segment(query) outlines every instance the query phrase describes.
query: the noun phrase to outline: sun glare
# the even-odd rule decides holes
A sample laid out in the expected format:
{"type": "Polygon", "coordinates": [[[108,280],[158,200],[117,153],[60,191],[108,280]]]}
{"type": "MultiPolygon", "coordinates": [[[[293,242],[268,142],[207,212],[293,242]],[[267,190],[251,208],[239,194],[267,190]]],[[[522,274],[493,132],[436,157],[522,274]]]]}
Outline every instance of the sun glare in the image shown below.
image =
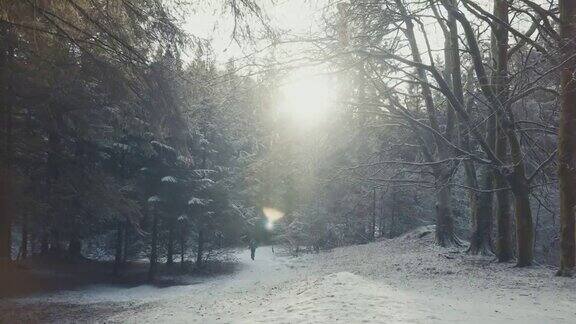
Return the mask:
{"type": "Polygon", "coordinates": [[[285,84],[280,87],[280,96],[278,106],[280,112],[288,117],[299,126],[318,126],[324,119],[333,99],[333,85],[330,84],[330,79],[327,75],[323,74],[314,73],[310,71],[299,71],[290,76],[285,84]]]}
{"type": "Polygon", "coordinates": [[[274,227],[274,222],[278,221],[279,220],[283,217],[284,217],[284,212],[281,211],[277,209],[268,207],[264,207],[263,209],[263,213],[267,220],[265,227],[267,230],[272,231],[274,227]]]}

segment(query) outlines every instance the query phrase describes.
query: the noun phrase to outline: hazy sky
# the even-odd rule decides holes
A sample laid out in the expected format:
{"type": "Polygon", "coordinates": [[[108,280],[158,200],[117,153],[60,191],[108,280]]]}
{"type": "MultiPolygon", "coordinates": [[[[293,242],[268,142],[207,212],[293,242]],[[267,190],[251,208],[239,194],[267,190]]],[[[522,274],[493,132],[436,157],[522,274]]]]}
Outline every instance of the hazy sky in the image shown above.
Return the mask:
{"type": "MultiPolygon", "coordinates": [[[[253,48],[246,48],[242,50],[232,38],[234,20],[230,12],[225,10],[223,5],[224,1],[204,1],[195,12],[189,15],[186,20],[185,28],[190,34],[211,40],[211,44],[218,61],[223,62],[232,57],[237,58],[249,53],[253,48]]],[[[309,34],[318,27],[317,23],[322,9],[330,1],[324,0],[260,0],[258,2],[270,20],[270,25],[282,30],[288,31],[292,34],[304,35],[309,34]]],[[[253,22],[250,28],[255,28],[258,35],[258,22],[253,22]]],[[[256,46],[265,46],[265,42],[259,42],[256,46]]]]}

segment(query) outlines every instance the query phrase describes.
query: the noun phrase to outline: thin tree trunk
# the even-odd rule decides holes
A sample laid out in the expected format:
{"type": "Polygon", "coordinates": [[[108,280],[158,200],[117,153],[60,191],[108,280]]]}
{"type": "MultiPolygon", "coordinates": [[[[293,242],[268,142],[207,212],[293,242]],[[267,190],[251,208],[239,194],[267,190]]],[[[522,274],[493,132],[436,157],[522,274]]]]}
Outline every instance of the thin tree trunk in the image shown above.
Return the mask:
{"type": "Polygon", "coordinates": [[[153,215],[152,226],[151,251],[150,256],[150,262],[148,276],[148,281],[152,282],[155,278],[157,270],[158,245],[158,227],[159,219],[157,211],[152,211],[153,215]]]}
{"type": "Polygon", "coordinates": [[[48,254],[49,250],[49,235],[47,230],[45,228],[42,234],[41,244],[41,248],[40,253],[44,256],[48,254]]]}
{"type": "Polygon", "coordinates": [[[380,198],[380,206],[379,225],[379,235],[380,237],[384,237],[385,235],[385,224],[384,205],[384,193],[381,193],[380,198]]]}
{"type": "Polygon", "coordinates": [[[185,233],[185,228],[184,224],[181,224],[180,233],[180,264],[182,269],[184,268],[185,264],[185,250],[186,246],[185,233]]]}
{"type": "Polygon", "coordinates": [[[371,240],[374,241],[376,237],[376,187],[374,187],[373,190],[373,208],[372,213],[371,232],[371,240]]]}
{"type": "MultiPolygon", "coordinates": [[[[561,112],[559,136],[559,169],[560,191],[560,251],[561,257],[558,275],[571,276],[575,265],[576,253],[575,223],[576,203],[576,83],[574,79],[576,72],[576,60],[572,57],[566,63],[561,72],[561,112]]],[[[572,0],[560,0],[560,24],[561,46],[563,57],[568,58],[576,53],[576,2],[572,0]]]]}
{"type": "Polygon", "coordinates": [[[57,256],[60,256],[63,250],[61,241],[60,237],[60,233],[58,230],[54,229],[52,231],[50,249],[53,254],[57,256]]]}
{"type": "Polygon", "coordinates": [[[200,228],[198,233],[197,246],[197,247],[196,267],[201,269],[202,265],[203,256],[204,242],[204,232],[202,228],[200,228]]]}
{"type": "MultiPolygon", "coordinates": [[[[46,228],[50,228],[50,223],[55,217],[56,209],[55,189],[60,173],[60,158],[62,149],[61,144],[61,139],[58,133],[59,126],[61,122],[62,117],[52,103],[48,107],[51,116],[48,122],[50,128],[48,132],[48,143],[47,172],[48,180],[47,178],[48,190],[47,195],[48,207],[46,220],[44,221],[44,225],[46,228]]],[[[49,238],[49,252],[58,255],[61,253],[61,249],[60,236],[57,228],[52,227],[49,238]]]]}
{"type": "Polygon", "coordinates": [[[129,255],[130,235],[130,224],[129,222],[125,222],[123,228],[124,229],[122,254],[122,258],[121,262],[123,265],[127,263],[129,255]]]}
{"type": "Polygon", "coordinates": [[[123,233],[122,222],[118,220],[117,225],[116,241],[115,248],[115,256],[113,272],[115,276],[119,275],[122,262],[122,257],[123,251],[122,253],[123,233]]]}
{"type": "Polygon", "coordinates": [[[173,261],[174,255],[174,240],[175,222],[173,219],[170,223],[168,236],[167,243],[167,256],[166,265],[170,266],[173,265],[174,259],[173,261]]]}
{"type": "Polygon", "coordinates": [[[393,187],[392,196],[392,208],[389,226],[388,238],[392,238],[397,236],[400,230],[398,224],[398,220],[400,211],[399,210],[398,194],[398,189],[397,187],[393,187]]]}
{"type": "Polygon", "coordinates": [[[69,260],[76,261],[82,258],[81,249],[82,251],[82,243],[80,239],[76,235],[72,235],[70,238],[69,242],[68,251],[68,256],[69,260]]]}
{"type": "Polygon", "coordinates": [[[27,259],[29,250],[28,246],[29,238],[29,225],[28,218],[25,214],[23,217],[21,237],[21,244],[19,254],[19,259],[24,260],[22,259],[27,259]]]}

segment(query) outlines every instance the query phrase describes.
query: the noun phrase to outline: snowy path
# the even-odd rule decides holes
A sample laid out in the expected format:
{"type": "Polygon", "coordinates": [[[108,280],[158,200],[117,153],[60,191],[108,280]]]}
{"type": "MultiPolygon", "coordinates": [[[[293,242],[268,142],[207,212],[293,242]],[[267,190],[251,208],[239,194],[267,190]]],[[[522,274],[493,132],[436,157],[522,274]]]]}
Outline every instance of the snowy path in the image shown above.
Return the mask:
{"type": "Polygon", "coordinates": [[[86,312],[91,312],[101,305],[114,305],[116,311],[93,317],[90,321],[134,323],[386,323],[576,323],[575,279],[554,278],[546,268],[536,268],[519,271],[504,265],[489,263],[479,265],[485,259],[471,259],[463,255],[461,260],[443,258],[439,252],[447,252],[427,244],[389,240],[389,241],[342,248],[330,252],[296,258],[283,257],[273,254],[269,246],[257,249],[256,260],[252,262],[248,249],[237,252],[240,268],[234,274],[201,280],[193,285],[162,288],[147,286],[125,288],[98,286],[26,299],[26,302],[51,302],[63,304],[84,305],[86,312]],[[404,248],[404,252],[397,252],[400,247],[404,248]]]}
{"type": "MultiPolygon", "coordinates": [[[[269,247],[258,249],[255,261],[250,260],[248,250],[237,254],[242,267],[239,272],[224,279],[217,279],[195,286],[167,288],[171,296],[143,311],[136,313],[127,312],[111,320],[123,322],[132,319],[144,322],[291,323],[502,323],[575,323],[576,305],[574,298],[568,299],[563,292],[531,290],[519,287],[515,290],[507,287],[483,289],[475,289],[465,281],[453,280],[448,276],[441,279],[445,281],[421,279],[409,284],[394,284],[397,279],[391,274],[390,280],[376,280],[349,272],[348,265],[329,268],[331,253],[311,255],[296,259],[275,256],[269,247]]],[[[356,248],[361,249],[367,246],[340,249],[344,252],[356,248]]]]}

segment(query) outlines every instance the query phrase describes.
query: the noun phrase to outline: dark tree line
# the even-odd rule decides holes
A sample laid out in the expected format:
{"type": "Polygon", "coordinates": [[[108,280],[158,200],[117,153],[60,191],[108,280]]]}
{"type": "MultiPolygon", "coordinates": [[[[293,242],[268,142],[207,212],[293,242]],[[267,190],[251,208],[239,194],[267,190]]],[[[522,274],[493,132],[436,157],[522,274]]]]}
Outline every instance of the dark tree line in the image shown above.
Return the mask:
{"type": "MultiPolygon", "coordinates": [[[[254,115],[259,106],[257,99],[260,90],[255,82],[237,77],[233,66],[218,70],[207,43],[184,33],[179,24],[178,10],[162,0],[123,1],[70,0],[66,1],[3,1],[2,6],[0,66],[2,84],[0,88],[2,139],[0,208],[0,258],[4,264],[14,258],[21,260],[37,255],[77,262],[93,252],[85,244],[89,241],[113,241],[112,248],[107,253],[114,256],[114,273],[120,273],[126,261],[146,257],[150,259],[149,279],[153,279],[161,259],[169,266],[179,258],[182,268],[189,262],[200,268],[215,249],[238,243],[244,234],[251,231],[250,219],[256,217],[256,213],[245,215],[238,212],[239,206],[246,204],[242,166],[247,163],[237,157],[254,154],[259,150],[253,130],[245,125],[258,122],[254,115]],[[185,52],[197,55],[187,63],[183,57],[185,52]]],[[[235,13],[245,15],[259,10],[251,2],[233,3],[235,13]]]]}

